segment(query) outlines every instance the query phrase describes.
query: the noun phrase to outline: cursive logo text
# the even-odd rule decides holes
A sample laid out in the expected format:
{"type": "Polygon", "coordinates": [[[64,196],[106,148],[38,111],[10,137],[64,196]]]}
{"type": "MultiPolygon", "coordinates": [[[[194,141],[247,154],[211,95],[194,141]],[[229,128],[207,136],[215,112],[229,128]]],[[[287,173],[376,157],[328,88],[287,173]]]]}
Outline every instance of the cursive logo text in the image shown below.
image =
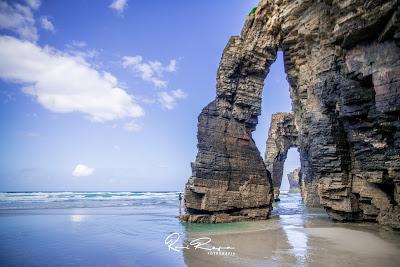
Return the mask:
{"type": "Polygon", "coordinates": [[[207,237],[201,237],[193,240],[184,246],[180,246],[177,244],[180,239],[180,234],[176,232],[169,234],[165,239],[164,242],[168,249],[173,251],[180,252],[184,250],[188,250],[192,248],[195,250],[203,250],[207,251],[209,255],[225,255],[230,256],[234,255],[234,247],[226,246],[211,246],[210,242],[212,242],[211,238],[207,237]]]}

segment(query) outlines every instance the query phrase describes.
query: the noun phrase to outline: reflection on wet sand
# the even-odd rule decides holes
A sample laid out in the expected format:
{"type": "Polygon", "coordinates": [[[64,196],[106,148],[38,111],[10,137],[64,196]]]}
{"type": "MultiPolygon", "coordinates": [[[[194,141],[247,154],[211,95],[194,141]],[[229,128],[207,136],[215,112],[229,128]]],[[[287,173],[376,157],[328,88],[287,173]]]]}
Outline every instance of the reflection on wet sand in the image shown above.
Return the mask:
{"type": "Polygon", "coordinates": [[[302,200],[299,195],[289,195],[288,199],[284,199],[276,207],[271,220],[219,225],[186,225],[185,243],[200,237],[210,237],[212,241],[209,245],[216,246],[230,246],[235,247],[235,256],[211,256],[205,251],[193,249],[183,250],[184,262],[189,266],[339,266],[400,266],[400,233],[391,231],[390,235],[385,234],[383,229],[378,229],[377,225],[336,223],[328,219],[323,210],[314,209],[310,210],[304,209],[302,205],[292,205],[302,200]]]}
{"type": "Polygon", "coordinates": [[[280,223],[286,235],[289,244],[291,248],[290,250],[292,254],[296,259],[296,266],[304,266],[306,262],[308,245],[308,237],[306,233],[300,230],[304,227],[304,221],[302,217],[299,216],[283,215],[280,218],[280,223]]]}

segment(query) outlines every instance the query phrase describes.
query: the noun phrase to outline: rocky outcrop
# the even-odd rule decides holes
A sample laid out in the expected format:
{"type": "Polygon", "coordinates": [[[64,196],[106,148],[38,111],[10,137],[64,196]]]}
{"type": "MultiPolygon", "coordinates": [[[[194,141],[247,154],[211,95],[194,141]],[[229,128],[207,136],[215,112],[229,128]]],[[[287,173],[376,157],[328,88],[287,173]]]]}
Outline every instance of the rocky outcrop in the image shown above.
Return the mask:
{"type": "Polygon", "coordinates": [[[290,113],[280,112],[272,115],[266,146],[265,159],[265,164],[267,169],[271,173],[274,190],[274,199],[279,201],[279,196],[283,173],[284,163],[287,157],[287,153],[290,148],[298,146],[298,133],[294,118],[294,114],[290,113]]]}
{"type": "Polygon", "coordinates": [[[254,13],[249,14],[240,36],[231,37],[224,51],[217,76],[217,98],[203,110],[199,117],[198,155],[192,166],[193,173],[185,189],[187,220],[196,216],[205,216],[205,221],[216,221],[215,216],[245,218],[266,218],[271,208],[272,187],[268,172],[251,137],[261,110],[261,99],[264,79],[276,57],[277,50],[282,49],[284,53],[285,69],[289,83],[295,124],[297,128],[302,177],[302,188],[306,203],[311,203],[317,198],[332,218],[339,220],[361,220],[374,221],[400,229],[400,14],[399,1],[393,0],[328,0],[316,1],[262,0],[254,13]]]}
{"type": "Polygon", "coordinates": [[[291,193],[299,193],[300,191],[300,182],[299,184],[300,178],[300,168],[297,168],[287,174],[287,176],[289,183],[290,186],[289,191],[291,193]]]}
{"type": "Polygon", "coordinates": [[[267,219],[271,210],[272,194],[271,178],[269,173],[266,169],[257,147],[251,137],[250,130],[243,124],[234,119],[223,117],[218,110],[215,102],[211,102],[202,112],[199,117],[198,128],[198,147],[199,151],[196,160],[192,165],[193,174],[185,188],[185,206],[188,213],[181,218],[189,222],[229,222],[250,219],[267,219]]]}

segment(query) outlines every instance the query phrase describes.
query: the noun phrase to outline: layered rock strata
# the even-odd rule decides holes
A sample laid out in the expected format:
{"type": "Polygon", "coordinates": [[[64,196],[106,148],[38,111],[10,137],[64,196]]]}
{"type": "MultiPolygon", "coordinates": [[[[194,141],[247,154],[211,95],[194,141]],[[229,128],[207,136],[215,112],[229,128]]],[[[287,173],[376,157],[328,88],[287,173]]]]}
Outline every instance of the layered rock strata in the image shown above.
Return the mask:
{"type": "Polygon", "coordinates": [[[283,50],[285,69],[290,87],[293,114],[298,133],[298,146],[305,193],[311,199],[318,199],[332,218],[339,220],[359,220],[374,221],[400,229],[400,15],[399,0],[324,0],[320,1],[262,0],[255,11],[248,16],[240,36],[235,36],[230,39],[223,53],[217,76],[217,95],[214,101],[205,108],[199,116],[198,155],[192,166],[193,173],[185,189],[187,215],[186,220],[197,221],[196,216],[203,216],[204,221],[217,221],[218,215],[224,222],[234,218],[266,218],[271,208],[272,187],[268,172],[251,137],[261,110],[261,99],[264,80],[279,48],[283,50]]]}
{"type": "Polygon", "coordinates": [[[266,150],[264,160],[267,170],[271,173],[274,190],[274,199],[278,202],[284,167],[284,163],[287,157],[287,153],[290,148],[298,146],[298,133],[294,118],[294,114],[290,113],[280,112],[272,115],[271,120],[266,146],[266,150]]]}
{"type": "Polygon", "coordinates": [[[215,101],[204,108],[199,117],[198,128],[198,146],[199,152],[195,161],[192,165],[193,174],[186,186],[185,193],[185,205],[188,214],[184,215],[182,219],[191,222],[228,222],[249,219],[267,219],[271,209],[272,194],[271,177],[265,166],[258,150],[251,136],[251,132],[248,127],[234,119],[221,116],[215,101]]]}

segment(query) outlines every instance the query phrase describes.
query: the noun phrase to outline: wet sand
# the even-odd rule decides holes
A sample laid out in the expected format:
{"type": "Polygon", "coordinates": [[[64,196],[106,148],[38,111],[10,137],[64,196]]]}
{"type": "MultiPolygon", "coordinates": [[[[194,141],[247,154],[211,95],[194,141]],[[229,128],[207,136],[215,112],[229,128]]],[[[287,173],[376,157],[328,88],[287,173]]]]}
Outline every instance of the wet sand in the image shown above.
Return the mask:
{"type": "Polygon", "coordinates": [[[339,266],[343,267],[350,266],[400,266],[400,233],[395,231],[383,228],[375,224],[363,223],[344,223],[334,222],[327,217],[323,210],[304,210],[304,213],[298,212],[291,214],[290,209],[286,209],[286,215],[278,214],[273,215],[271,219],[266,221],[251,222],[232,224],[230,229],[226,225],[224,230],[216,226],[209,226],[208,230],[202,230],[200,226],[196,229],[188,228],[186,237],[187,243],[194,239],[206,236],[212,239],[209,247],[229,246],[234,248],[235,256],[208,255],[206,250],[190,249],[183,251],[186,265],[195,267],[200,266],[339,266]]]}
{"type": "Polygon", "coordinates": [[[81,193],[73,193],[80,201],[59,201],[64,198],[57,197],[55,202],[19,202],[11,201],[0,205],[0,266],[121,266],[125,267],[152,266],[174,267],[183,266],[195,267],[220,266],[357,266],[400,266],[400,232],[385,229],[375,224],[336,223],[330,220],[323,210],[304,208],[299,194],[282,194],[281,202],[275,204],[273,214],[270,220],[224,224],[190,224],[180,223],[176,217],[179,211],[177,197],[168,193],[144,198],[140,193],[137,200],[125,199],[110,200],[110,196],[98,202],[91,197],[82,200],[81,193]],[[170,234],[175,234],[176,246],[185,246],[195,239],[201,237],[208,237],[212,240],[208,247],[230,246],[234,248],[234,256],[209,255],[206,250],[197,249],[193,246],[176,251],[169,249],[165,241],[170,234]],[[22,208],[11,208],[18,203],[22,208]],[[126,206],[127,202],[133,205],[126,206]]]}

